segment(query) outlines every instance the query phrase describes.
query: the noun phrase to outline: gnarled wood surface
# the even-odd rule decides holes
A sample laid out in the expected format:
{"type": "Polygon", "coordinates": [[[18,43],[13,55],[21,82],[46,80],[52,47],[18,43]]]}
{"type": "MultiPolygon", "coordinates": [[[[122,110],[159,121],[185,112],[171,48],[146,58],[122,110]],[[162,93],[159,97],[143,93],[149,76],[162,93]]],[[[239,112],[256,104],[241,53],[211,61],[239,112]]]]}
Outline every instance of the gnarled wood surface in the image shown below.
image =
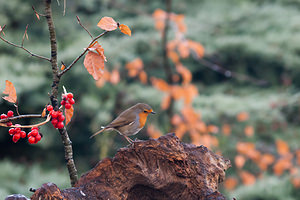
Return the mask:
{"type": "Polygon", "coordinates": [[[128,199],[133,200],[175,200],[182,199],[186,200],[195,199],[225,199],[224,195],[218,192],[218,184],[224,180],[225,176],[225,172],[230,166],[230,161],[226,160],[222,157],[215,154],[203,146],[197,146],[183,143],[173,134],[169,134],[156,139],[152,139],[145,141],[136,141],[128,147],[123,148],[118,151],[114,158],[106,158],[99,162],[94,168],[83,175],[73,188],[61,190],[53,183],[44,184],[33,194],[32,199],[77,199],[124,200],[128,199]]]}

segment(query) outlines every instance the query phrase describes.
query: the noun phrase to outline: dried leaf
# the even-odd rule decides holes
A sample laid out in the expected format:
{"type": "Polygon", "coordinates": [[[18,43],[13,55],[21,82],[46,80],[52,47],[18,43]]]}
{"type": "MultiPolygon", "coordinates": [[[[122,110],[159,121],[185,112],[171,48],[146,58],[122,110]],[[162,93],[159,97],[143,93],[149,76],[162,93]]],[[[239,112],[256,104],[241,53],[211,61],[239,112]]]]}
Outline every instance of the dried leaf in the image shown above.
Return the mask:
{"type": "Polygon", "coordinates": [[[229,178],[226,178],[224,185],[224,187],[228,190],[232,190],[236,187],[238,183],[237,179],[232,177],[227,177],[229,178]]]}
{"type": "Polygon", "coordinates": [[[100,44],[96,41],[96,44],[95,42],[94,47],[97,53],[103,58],[106,63],[107,61],[106,56],[104,54],[104,50],[100,44]]]}
{"type": "Polygon", "coordinates": [[[71,120],[73,115],[74,109],[73,104],[70,109],[65,109],[66,122],[66,126],[71,120]]]}
{"type": "Polygon", "coordinates": [[[284,141],[280,139],[276,140],[276,145],[278,153],[278,154],[283,155],[285,155],[289,153],[290,152],[288,144],[284,141]]]}
{"type": "Polygon", "coordinates": [[[38,20],[40,20],[40,19],[39,15],[36,11],[35,14],[38,20]]]}
{"type": "Polygon", "coordinates": [[[147,132],[150,137],[155,139],[160,137],[161,136],[162,136],[161,130],[160,132],[156,127],[152,126],[154,125],[149,125],[147,129],[147,132]]]}
{"type": "Polygon", "coordinates": [[[188,45],[190,49],[190,50],[194,51],[198,58],[202,58],[204,55],[204,48],[201,44],[191,40],[188,40],[188,45]]]}
{"type": "Polygon", "coordinates": [[[146,84],[147,82],[148,81],[146,72],[143,70],[139,73],[139,81],[140,79],[141,83],[146,84]]]}
{"type": "Polygon", "coordinates": [[[231,133],[231,128],[229,124],[224,124],[222,127],[222,132],[225,134],[223,135],[229,136],[231,133]]]}
{"type": "Polygon", "coordinates": [[[179,63],[179,58],[178,54],[174,51],[168,51],[168,53],[167,53],[169,58],[173,61],[172,62],[176,64],[179,63]]]}
{"type": "Polygon", "coordinates": [[[191,82],[192,78],[192,73],[189,71],[191,70],[189,70],[181,64],[177,64],[176,67],[177,72],[181,74],[183,80],[183,84],[187,84],[191,82]]]}
{"type": "Polygon", "coordinates": [[[131,31],[129,27],[127,25],[121,24],[119,27],[121,32],[127,35],[131,36],[131,31]]]}
{"type": "Polygon", "coordinates": [[[219,128],[217,126],[213,125],[208,125],[207,127],[207,131],[210,133],[214,133],[215,134],[219,132],[219,128]]]}
{"type": "Polygon", "coordinates": [[[187,58],[189,55],[189,47],[187,42],[186,41],[182,41],[180,42],[179,42],[177,50],[178,50],[179,54],[182,58],[187,58]]]}
{"type": "Polygon", "coordinates": [[[171,95],[166,95],[163,99],[161,103],[161,109],[164,110],[168,109],[170,105],[172,97],[171,99],[171,95]]]}
{"type": "Polygon", "coordinates": [[[46,115],[46,108],[44,108],[41,115],[43,117],[47,116],[46,115]]]}
{"type": "Polygon", "coordinates": [[[160,79],[152,77],[151,80],[153,86],[159,90],[166,92],[170,90],[170,87],[167,82],[166,82],[162,79],[160,79]]]}
{"type": "Polygon", "coordinates": [[[235,161],[234,159],[236,167],[240,169],[243,167],[246,161],[245,157],[241,155],[237,155],[236,157],[235,155],[235,161]]]}
{"type": "Polygon", "coordinates": [[[15,88],[12,82],[11,82],[7,80],[6,81],[6,86],[4,92],[3,90],[3,94],[5,94],[9,95],[2,98],[9,102],[14,103],[18,102],[17,101],[17,96],[15,88]]]}
{"type": "Polygon", "coordinates": [[[117,23],[113,18],[109,17],[104,17],[98,22],[97,26],[104,30],[108,31],[112,31],[117,29],[118,28],[118,24],[117,23]]]}
{"type": "Polygon", "coordinates": [[[246,171],[241,171],[240,174],[240,176],[244,185],[251,185],[255,183],[256,179],[254,175],[246,171]]]}
{"type": "Polygon", "coordinates": [[[119,83],[120,79],[120,75],[118,70],[116,69],[115,69],[111,72],[110,77],[110,82],[115,85],[115,84],[119,83]]]}
{"type": "Polygon", "coordinates": [[[245,121],[249,119],[249,114],[246,112],[240,112],[237,116],[237,120],[241,122],[244,121],[245,121]]]}
{"type": "Polygon", "coordinates": [[[246,126],[244,130],[245,135],[249,137],[253,136],[254,134],[254,130],[253,126],[246,126]]]}
{"type": "Polygon", "coordinates": [[[103,76],[104,72],[104,61],[103,57],[96,53],[89,51],[85,57],[84,61],[84,65],[88,72],[92,75],[95,80],[98,80],[103,76]]]}
{"type": "Polygon", "coordinates": [[[65,65],[63,63],[61,66],[61,70],[64,70],[65,69],[65,65]]]}

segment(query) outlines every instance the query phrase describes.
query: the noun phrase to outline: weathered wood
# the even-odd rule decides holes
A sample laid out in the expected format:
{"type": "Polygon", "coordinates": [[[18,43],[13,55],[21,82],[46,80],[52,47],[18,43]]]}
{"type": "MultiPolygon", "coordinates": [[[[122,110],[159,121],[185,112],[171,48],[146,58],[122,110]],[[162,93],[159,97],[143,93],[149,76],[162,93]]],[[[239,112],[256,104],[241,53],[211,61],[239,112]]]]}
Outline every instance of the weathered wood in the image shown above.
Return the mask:
{"type": "Polygon", "coordinates": [[[113,159],[107,158],[102,160],[91,170],[84,174],[72,188],[61,190],[54,184],[49,183],[43,185],[33,194],[32,199],[78,199],[123,200],[127,199],[134,200],[147,200],[156,199],[163,200],[182,199],[186,200],[195,199],[225,199],[224,195],[218,192],[218,184],[224,180],[225,176],[225,171],[231,166],[229,161],[220,156],[215,154],[203,146],[197,146],[183,143],[173,134],[169,134],[156,139],[152,139],[145,141],[136,141],[128,147],[120,149],[113,159]]]}

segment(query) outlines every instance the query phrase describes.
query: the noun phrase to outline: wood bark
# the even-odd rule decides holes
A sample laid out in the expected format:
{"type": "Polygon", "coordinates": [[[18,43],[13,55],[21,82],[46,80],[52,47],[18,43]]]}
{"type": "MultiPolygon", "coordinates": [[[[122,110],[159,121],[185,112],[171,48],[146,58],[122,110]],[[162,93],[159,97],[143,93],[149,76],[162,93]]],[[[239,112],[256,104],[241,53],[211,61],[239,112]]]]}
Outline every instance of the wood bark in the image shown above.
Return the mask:
{"type": "Polygon", "coordinates": [[[106,158],[99,162],[93,169],[82,175],[74,187],[62,190],[52,183],[43,184],[41,188],[37,189],[31,198],[34,199],[77,199],[122,200],[175,200],[182,199],[186,200],[199,199],[217,199],[221,200],[226,198],[218,191],[218,184],[225,179],[225,171],[231,166],[229,161],[207,149],[206,147],[182,143],[174,134],[169,134],[156,139],[152,139],[145,141],[136,141],[127,147],[119,149],[114,158],[106,158]]]}

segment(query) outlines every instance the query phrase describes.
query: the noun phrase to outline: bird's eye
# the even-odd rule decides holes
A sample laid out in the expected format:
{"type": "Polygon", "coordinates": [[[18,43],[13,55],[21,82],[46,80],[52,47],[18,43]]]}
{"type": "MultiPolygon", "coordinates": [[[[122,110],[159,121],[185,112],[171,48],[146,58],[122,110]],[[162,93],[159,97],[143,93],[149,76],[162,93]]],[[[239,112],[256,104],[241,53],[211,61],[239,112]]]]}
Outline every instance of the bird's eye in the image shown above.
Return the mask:
{"type": "Polygon", "coordinates": [[[148,111],[144,110],[144,113],[148,113],[148,111]]]}

